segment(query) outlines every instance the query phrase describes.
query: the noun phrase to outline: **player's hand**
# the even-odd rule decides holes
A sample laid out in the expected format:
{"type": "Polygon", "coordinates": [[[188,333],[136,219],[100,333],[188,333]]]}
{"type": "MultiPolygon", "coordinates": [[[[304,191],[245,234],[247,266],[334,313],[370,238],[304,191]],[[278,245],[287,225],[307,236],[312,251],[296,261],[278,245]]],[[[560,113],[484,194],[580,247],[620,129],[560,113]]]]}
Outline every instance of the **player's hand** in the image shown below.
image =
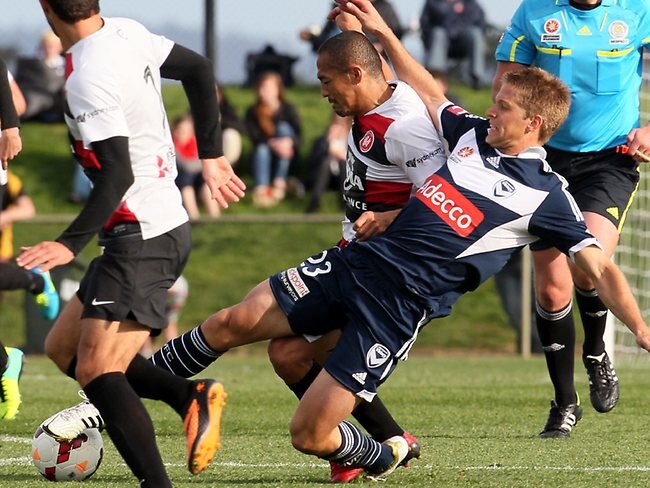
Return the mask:
{"type": "Polygon", "coordinates": [[[627,137],[628,154],[638,161],[643,162],[650,162],[650,124],[644,127],[632,129],[627,137]]]}
{"type": "Polygon", "coordinates": [[[360,23],[366,33],[375,34],[389,30],[387,25],[369,0],[335,0],[338,5],[330,14],[327,19],[334,20],[342,12],[346,12],[353,15],[360,23]]]}
{"type": "Polygon", "coordinates": [[[3,169],[7,169],[7,162],[15,157],[22,149],[22,141],[20,137],[19,130],[17,127],[2,130],[0,137],[0,160],[3,169]]]}
{"type": "Polygon", "coordinates": [[[210,190],[211,196],[222,208],[228,208],[228,202],[237,202],[244,196],[246,187],[245,183],[235,174],[230,163],[224,156],[218,158],[202,159],[203,170],[202,175],[210,190]]]}
{"type": "Polygon", "coordinates": [[[650,330],[646,327],[643,331],[639,332],[636,336],[636,341],[639,346],[645,350],[649,352],[650,352],[650,330]]]}
{"type": "Polygon", "coordinates": [[[64,245],[58,242],[49,241],[45,241],[34,246],[21,248],[21,254],[15,259],[18,265],[29,270],[39,266],[42,271],[49,271],[55,267],[67,264],[72,261],[75,257],[71,250],[64,245]]]}
{"type": "Polygon", "coordinates": [[[330,20],[335,22],[341,31],[351,31],[362,32],[362,26],[359,20],[351,14],[342,10],[336,6],[330,14],[333,17],[330,20]]]}
{"type": "Polygon", "coordinates": [[[399,209],[385,212],[378,212],[368,211],[363,213],[354,223],[353,227],[357,240],[366,240],[384,232],[397,216],[400,211],[399,209]]]}

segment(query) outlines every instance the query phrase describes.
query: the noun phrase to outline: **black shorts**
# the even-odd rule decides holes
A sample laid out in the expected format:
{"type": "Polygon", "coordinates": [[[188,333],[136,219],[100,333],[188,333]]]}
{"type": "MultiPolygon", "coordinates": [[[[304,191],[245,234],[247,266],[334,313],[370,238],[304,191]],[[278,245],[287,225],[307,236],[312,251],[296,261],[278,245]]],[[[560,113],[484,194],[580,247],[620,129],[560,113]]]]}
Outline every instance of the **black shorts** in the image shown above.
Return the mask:
{"type": "MultiPolygon", "coordinates": [[[[582,212],[592,212],[603,216],[612,222],[620,232],[624,224],[626,215],[635,195],[640,179],[637,162],[631,157],[626,154],[617,152],[615,148],[594,152],[587,152],[583,153],[563,151],[546,146],[547,154],[547,160],[552,169],[566,179],[568,183],[568,191],[573,197],[582,212]]],[[[541,241],[530,246],[534,250],[540,250],[552,247],[541,241]]]]}
{"type": "Polygon", "coordinates": [[[568,189],[582,211],[594,212],[607,218],[620,230],[624,222],[626,213],[631,204],[640,179],[637,162],[631,157],[626,154],[619,153],[614,149],[609,149],[597,152],[583,153],[577,153],[562,151],[548,147],[547,160],[553,170],[563,176],[567,181],[569,185],[568,189]]]}
{"type": "Polygon", "coordinates": [[[341,337],[325,363],[325,370],[341,384],[364,400],[371,401],[379,385],[385,381],[397,365],[397,361],[406,359],[420,328],[428,322],[433,313],[414,296],[396,288],[371,269],[352,265],[343,257],[340,248],[332,248],[318,255],[313,256],[296,267],[288,269],[271,277],[270,282],[271,288],[280,307],[286,315],[293,331],[298,335],[322,335],[334,329],[342,329],[341,337]]]}
{"type": "Polygon", "coordinates": [[[143,240],[138,224],[119,225],[110,232],[101,234],[99,242],[104,248],[103,253],[92,261],[80,284],[77,295],[84,306],[81,318],[92,318],[115,321],[133,320],[156,331],[167,326],[166,309],[167,292],[180,275],[188,259],[191,246],[190,223],[186,223],[168,232],[151,239],[143,240]]]}

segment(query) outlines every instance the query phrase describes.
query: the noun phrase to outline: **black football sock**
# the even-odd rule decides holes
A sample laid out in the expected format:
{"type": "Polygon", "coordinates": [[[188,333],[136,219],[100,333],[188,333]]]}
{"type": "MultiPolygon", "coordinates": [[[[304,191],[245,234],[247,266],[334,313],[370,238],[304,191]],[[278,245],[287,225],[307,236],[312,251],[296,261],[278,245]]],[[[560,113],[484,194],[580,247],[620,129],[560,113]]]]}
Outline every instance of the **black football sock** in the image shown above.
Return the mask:
{"type": "Polygon", "coordinates": [[[339,448],[327,456],[323,456],[323,459],[347,466],[356,467],[361,467],[372,473],[379,473],[385,471],[394,460],[392,451],[389,446],[379,443],[361,432],[358,427],[344,420],[338,427],[341,434],[342,442],[339,448]]]}
{"type": "Polygon", "coordinates": [[[22,268],[5,263],[0,263],[0,290],[18,290],[23,289],[35,294],[43,292],[45,284],[44,280],[41,276],[26,270],[22,268]]]}
{"type": "Polygon", "coordinates": [[[199,326],[169,341],[158,351],[149,358],[152,363],[177,375],[186,378],[193,376],[201,372],[205,369],[223,354],[223,352],[217,352],[210,348],[199,326]]]}
{"type": "MultiPolygon", "coordinates": [[[[193,383],[189,380],[176,376],[161,368],[157,367],[141,356],[137,354],[130,364],[125,374],[133,389],[140,398],[144,398],[162,401],[174,409],[179,415],[183,416],[186,403],[193,390],[193,383]]],[[[76,379],[75,372],[77,361],[76,355],[72,360],[67,370],[67,374],[71,379],[76,379]]]]}
{"type": "Polygon", "coordinates": [[[66,375],[71,378],[71,379],[76,380],[76,374],[77,356],[75,355],[72,359],[66,371],[66,375]]]}
{"type": "Polygon", "coordinates": [[[146,359],[138,354],[135,357],[127,369],[125,374],[134,391],[142,398],[144,398],[162,401],[174,409],[179,415],[183,416],[184,412],[184,407],[193,390],[194,385],[192,381],[175,375],[164,369],[156,366],[146,359]]]}
{"type": "Polygon", "coordinates": [[[600,356],[605,350],[604,336],[606,325],[608,309],[600,298],[596,290],[582,290],[576,287],[576,299],[584,329],[583,357],[588,356],[600,356]]]}
{"type": "Polygon", "coordinates": [[[115,446],[128,466],[139,481],[141,487],[164,488],[172,486],[166,472],[156,444],[155,434],[152,422],[143,404],[131,387],[124,374],[116,372],[100,375],[85,386],[84,391],[90,400],[97,408],[105,421],[107,431],[115,446]]]}
{"type": "Polygon", "coordinates": [[[575,330],[573,319],[571,301],[567,306],[558,311],[550,312],[543,309],[537,304],[536,311],[537,327],[547,363],[548,372],[555,391],[555,399],[558,405],[563,406],[576,403],[577,399],[573,378],[574,370],[575,330]]]}
{"type": "Polygon", "coordinates": [[[352,415],[367,432],[378,442],[382,442],[391,437],[396,436],[402,436],[405,432],[397,423],[379,397],[375,396],[371,402],[361,401],[357,407],[353,410],[352,415]]]}
{"type": "Polygon", "coordinates": [[[316,378],[322,369],[320,365],[314,362],[313,361],[312,366],[306,375],[302,379],[297,382],[291,384],[287,384],[288,388],[293,392],[298,399],[302,398],[309,387],[313,382],[316,378]]]}

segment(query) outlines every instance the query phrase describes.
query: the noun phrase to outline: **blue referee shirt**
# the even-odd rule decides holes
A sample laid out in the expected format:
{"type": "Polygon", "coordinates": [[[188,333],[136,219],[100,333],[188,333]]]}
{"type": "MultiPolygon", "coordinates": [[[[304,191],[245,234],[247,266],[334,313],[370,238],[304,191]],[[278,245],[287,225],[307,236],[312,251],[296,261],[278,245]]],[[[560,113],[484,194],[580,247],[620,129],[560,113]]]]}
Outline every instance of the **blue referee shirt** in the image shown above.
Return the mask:
{"type": "Polygon", "coordinates": [[[603,0],[601,5],[591,10],[582,10],[572,7],[568,0],[523,0],[499,43],[496,53],[496,60],[538,66],[562,79],[572,91],[572,102],[568,119],[549,142],[550,146],[562,150],[580,152],[597,151],[625,143],[627,134],[634,128],[639,126],[639,92],[642,70],[642,47],[650,42],[650,4],[648,0],[603,0]]]}

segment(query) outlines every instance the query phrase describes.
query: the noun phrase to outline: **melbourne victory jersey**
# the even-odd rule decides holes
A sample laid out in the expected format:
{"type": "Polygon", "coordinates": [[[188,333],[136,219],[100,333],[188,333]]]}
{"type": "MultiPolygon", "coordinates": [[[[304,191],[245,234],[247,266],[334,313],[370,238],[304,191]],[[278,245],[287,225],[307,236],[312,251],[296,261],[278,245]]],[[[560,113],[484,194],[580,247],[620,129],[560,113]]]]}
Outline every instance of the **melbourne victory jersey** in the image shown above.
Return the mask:
{"type": "Polygon", "coordinates": [[[542,147],[532,147],[516,156],[507,156],[485,143],[489,122],[468,113],[459,107],[448,104],[439,109],[443,137],[452,149],[447,164],[429,176],[385,233],[367,241],[354,243],[342,250],[351,268],[367,265],[391,282],[419,296],[441,315],[449,313],[449,307],[462,293],[472,290],[503,267],[515,249],[543,238],[569,256],[589,245],[599,245],[587,229],[577,205],[565,189],[565,181],[551,170],[544,160],[545,153],[542,147]]]}
{"type": "Polygon", "coordinates": [[[389,82],[393,90],[392,96],[385,102],[364,115],[355,117],[348,139],[348,150],[343,191],[346,219],[343,226],[343,237],[349,241],[355,236],[351,225],[364,211],[375,211],[380,212],[402,208],[407,202],[414,188],[420,186],[430,174],[444,164],[445,156],[442,144],[436,134],[435,128],[423,103],[412,88],[403,82],[389,82]]]}
{"type": "Polygon", "coordinates": [[[160,67],[171,51],[173,42],[163,37],[151,34],[140,24],[132,20],[116,18],[104,18],[105,24],[100,30],[74,44],[68,52],[66,69],[67,105],[66,121],[68,125],[76,158],[84,167],[91,180],[100,174],[102,166],[92,152],[92,143],[115,137],[128,137],[130,158],[135,181],[124,196],[119,207],[105,224],[103,229],[108,230],[118,223],[139,222],[144,239],[153,238],[177,227],[187,221],[188,217],[182,205],[180,193],[175,185],[176,169],[174,148],[161,95],[160,67]]]}

